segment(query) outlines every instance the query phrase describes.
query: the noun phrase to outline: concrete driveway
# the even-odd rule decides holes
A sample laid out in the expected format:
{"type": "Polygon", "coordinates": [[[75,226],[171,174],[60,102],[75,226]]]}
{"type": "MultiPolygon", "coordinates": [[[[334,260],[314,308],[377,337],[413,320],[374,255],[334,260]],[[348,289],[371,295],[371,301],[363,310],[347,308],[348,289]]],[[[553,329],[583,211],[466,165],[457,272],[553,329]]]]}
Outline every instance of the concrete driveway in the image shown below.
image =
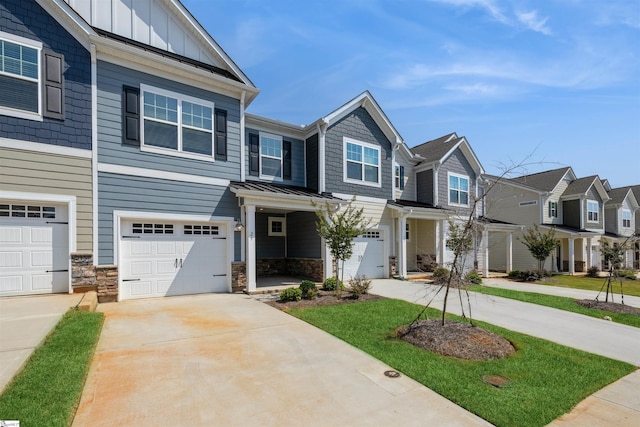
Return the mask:
{"type": "Polygon", "coordinates": [[[473,426],[489,424],[407,377],[391,378],[385,376],[388,366],[328,334],[245,295],[233,294],[209,294],[134,301],[100,305],[99,310],[105,312],[105,324],[73,426],[105,426],[124,425],[147,426],[167,425],[274,426],[320,426],[335,425],[364,426],[396,425],[411,426],[473,426]]]}
{"type": "Polygon", "coordinates": [[[79,294],[55,294],[49,295],[6,297],[0,298],[0,393],[15,375],[20,370],[31,355],[58,322],[62,316],[69,308],[78,304],[83,296],[79,294]]]}

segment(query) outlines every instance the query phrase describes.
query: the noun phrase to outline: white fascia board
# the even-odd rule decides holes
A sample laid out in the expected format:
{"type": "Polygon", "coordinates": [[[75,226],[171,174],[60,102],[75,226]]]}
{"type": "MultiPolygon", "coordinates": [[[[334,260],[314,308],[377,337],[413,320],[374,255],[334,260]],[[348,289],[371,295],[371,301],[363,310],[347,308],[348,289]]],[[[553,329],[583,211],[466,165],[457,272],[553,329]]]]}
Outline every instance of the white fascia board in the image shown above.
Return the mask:
{"type": "Polygon", "coordinates": [[[456,149],[460,148],[467,159],[476,173],[476,175],[481,175],[485,173],[483,168],[477,157],[473,151],[469,143],[467,142],[465,137],[463,137],[439,160],[439,163],[443,163],[454,153],[456,149]]]}
{"type": "Polygon", "coordinates": [[[416,173],[423,172],[425,171],[434,169],[441,164],[440,161],[436,161],[432,162],[426,163],[421,163],[415,166],[414,168],[414,172],[416,173]]]}
{"type": "Polygon", "coordinates": [[[150,169],[104,163],[98,163],[98,172],[119,174],[124,175],[158,179],[182,182],[194,183],[226,187],[230,185],[230,181],[224,179],[179,173],[150,169]]]}
{"type": "Polygon", "coordinates": [[[183,19],[189,23],[195,31],[206,43],[209,50],[217,56],[231,68],[238,78],[239,77],[248,86],[255,88],[253,83],[226,53],[222,48],[200,24],[186,8],[182,5],[180,1],[170,0],[170,2],[173,6],[179,12],[183,19]]]}
{"type": "Polygon", "coordinates": [[[0,137],[0,148],[5,148],[37,152],[64,156],[90,159],[93,155],[91,150],[60,146],[50,144],[19,140],[0,137]]]}
{"type": "Polygon", "coordinates": [[[296,210],[315,210],[311,203],[323,204],[326,202],[336,205],[344,202],[336,200],[330,200],[320,197],[313,197],[293,195],[280,194],[231,188],[231,190],[238,197],[243,199],[243,205],[252,205],[287,210],[291,209],[296,210]]]}
{"type": "Polygon", "coordinates": [[[350,194],[338,193],[333,193],[332,195],[346,201],[354,200],[357,202],[362,202],[378,204],[387,204],[387,199],[379,198],[364,196],[350,194]]]}
{"type": "Polygon", "coordinates": [[[88,51],[90,50],[90,36],[97,35],[93,28],[63,0],[36,0],[39,5],[62,26],[88,51]]]}
{"type": "Polygon", "coordinates": [[[96,45],[98,59],[128,68],[131,68],[161,77],[225,95],[238,99],[242,96],[242,92],[246,92],[245,101],[245,108],[256,97],[259,92],[255,87],[220,76],[212,72],[170,59],[142,49],[96,35],[90,39],[96,45]]]}
{"type": "Polygon", "coordinates": [[[306,139],[304,134],[308,131],[305,126],[298,126],[284,122],[256,115],[249,113],[245,113],[246,120],[245,127],[269,132],[302,140],[306,139]]]}

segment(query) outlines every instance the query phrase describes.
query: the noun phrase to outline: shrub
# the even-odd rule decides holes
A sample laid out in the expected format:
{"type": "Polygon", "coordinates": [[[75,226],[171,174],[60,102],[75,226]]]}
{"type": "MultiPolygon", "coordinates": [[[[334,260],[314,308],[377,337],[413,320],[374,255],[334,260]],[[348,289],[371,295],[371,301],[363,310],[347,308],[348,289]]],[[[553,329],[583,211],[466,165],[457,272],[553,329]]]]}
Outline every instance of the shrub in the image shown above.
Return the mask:
{"type": "MultiPolygon", "coordinates": [[[[336,289],[336,278],[334,277],[328,277],[323,283],[323,290],[331,291],[335,291],[336,289]]],[[[344,285],[342,281],[339,281],[340,286],[340,290],[344,290],[345,289],[344,285]]]]}
{"type": "Polygon", "coordinates": [[[450,272],[447,268],[441,267],[439,267],[434,269],[432,278],[433,278],[434,283],[443,283],[447,281],[449,277],[450,272]]]}
{"type": "Polygon", "coordinates": [[[280,292],[280,300],[283,301],[300,301],[302,297],[302,290],[298,288],[288,288],[280,292]]]}
{"type": "Polygon", "coordinates": [[[540,273],[536,271],[529,270],[527,271],[522,271],[518,272],[518,275],[517,280],[525,282],[528,281],[534,281],[539,280],[544,277],[544,274],[540,274],[540,273]]]}
{"type": "Polygon", "coordinates": [[[475,285],[478,285],[482,283],[482,278],[478,272],[476,271],[469,271],[465,276],[465,281],[475,285]]]}
{"type": "Polygon", "coordinates": [[[521,272],[518,270],[513,270],[508,272],[508,278],[515,280],[518,280],[519,277],[521,272]]]}
{"type": "Polygon", "coordinates": [[[614,274],[618,277],[626,278],[627,279],[632,280],[636,280],[636,274],[634,271],[630,270],[614,270],[614,274]]]}
{"type": "Polygon", "coordinates": [[[299,288],[300,289],[302,293],[301,295],[303,299],[315,299],[317,295],[317,289],[315,283],[308,280],[303,280],[300,285],[299,288]]]}
{"type": "Polygon", "coordinates": [[[355,299],[358,299],[360,295],[367,294],[370,289],[371,285],[371,280],[367,279],[366,276],[360,276],[358,275],[349,280],[349,284],[352,294],[355,299]]]}
{"type": "Polygon", "coordinates": [[[597,266],[593,266],[588,269],[587,270],[587,276],[593,278],[598,278],[599,276],[600,271],[598,267],[597,266]]]}

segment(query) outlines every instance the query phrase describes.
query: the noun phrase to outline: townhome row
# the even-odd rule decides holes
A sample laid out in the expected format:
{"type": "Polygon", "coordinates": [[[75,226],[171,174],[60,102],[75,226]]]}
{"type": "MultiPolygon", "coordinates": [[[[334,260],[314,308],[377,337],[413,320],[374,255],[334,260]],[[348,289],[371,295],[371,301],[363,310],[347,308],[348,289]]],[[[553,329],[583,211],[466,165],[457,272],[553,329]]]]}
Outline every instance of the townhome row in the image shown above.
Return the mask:
{"type": "Polygon", "coordinates": [[[345,264],[345,276],[389,277],[448,263],[453,258],[445,243],[450,220],[460,221],[472,214],[481,225],[468,266],[483,271],[520,268],[531,261],[523,254],[517,237],[525,225],[537,223],[556,227],[564,241],[552,269],[574,273],[596,262],[598,243],[607,236],[619,240],[637,220],[638,196],[631,191],[623,194],[594,177],[577,179],[571,168],[507,180],[487,175],[467,139],[452,133],[410,149],[371,94],[366,91],[306,126],[297,126],[245,112],[260,91],[178,0],[28,0],[10,0],[0,4],[0,296],[75,291],[97,288],[102,301],[255,289],[266,276],[294,276],[320,280],[332,274],[331,256],[315,231],[314,203],[341,210],[353,199],[370,221],[371,229],[355,241],[353,257],[345,264]]]}

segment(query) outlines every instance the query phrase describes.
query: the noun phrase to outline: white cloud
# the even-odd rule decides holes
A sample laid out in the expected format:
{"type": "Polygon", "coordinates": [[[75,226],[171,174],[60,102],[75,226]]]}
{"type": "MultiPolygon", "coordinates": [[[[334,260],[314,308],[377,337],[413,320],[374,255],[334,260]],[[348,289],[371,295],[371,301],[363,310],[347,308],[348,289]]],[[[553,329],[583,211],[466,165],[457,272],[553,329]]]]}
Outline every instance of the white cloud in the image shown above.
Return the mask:
{"type": "Polygon", "coordinates": [[[507,16],[503,13],[501,9],[498,5],[496,1],[490,0],[430,0],[428,1],[436,2],[458,7],[474,8],[478,8],[483,9],[489,13],[494,19],[502,23],[509,24],[510,22],[507,16]]]}
{"type": "Polygon", "coordinates": [[[534,31],[542,33],[546,35],[551,35],[552,31],[546,24],[548,20],[548,17],[540,18],[539,19],[537,11],[533,10],[528,12],[516,12],[516,15],[520,23],[524,24],[528,28],[534,31]]]}

